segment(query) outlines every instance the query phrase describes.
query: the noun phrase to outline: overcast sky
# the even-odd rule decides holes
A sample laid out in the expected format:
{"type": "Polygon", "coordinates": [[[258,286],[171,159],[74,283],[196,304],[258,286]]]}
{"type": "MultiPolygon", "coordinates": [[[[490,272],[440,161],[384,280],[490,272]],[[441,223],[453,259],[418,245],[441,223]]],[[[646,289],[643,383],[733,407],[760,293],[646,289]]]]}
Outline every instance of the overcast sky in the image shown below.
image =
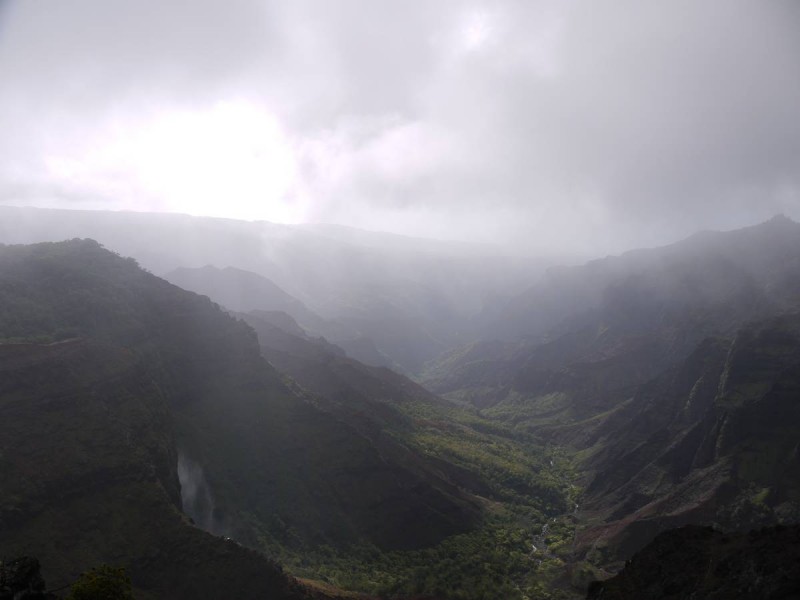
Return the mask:
{"type": "Polygon", "coordinates": [[[762,221],[779,212],[800,220],[800,3],[796,0],[520,1],[463,2],[437,0],[0,0],[0,204],[167,211],[281,222],[330,222],[427,236],[513,243],[532,251],[605,253],[668,242],[704,228],[727,229],[762,221]]]}

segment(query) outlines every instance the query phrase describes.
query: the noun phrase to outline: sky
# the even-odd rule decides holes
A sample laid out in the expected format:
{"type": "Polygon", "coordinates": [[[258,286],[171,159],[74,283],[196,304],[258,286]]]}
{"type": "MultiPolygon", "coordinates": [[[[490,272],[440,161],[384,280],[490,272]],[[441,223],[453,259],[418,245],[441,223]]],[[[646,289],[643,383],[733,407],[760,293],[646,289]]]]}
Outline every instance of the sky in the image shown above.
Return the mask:
{"type": "Polygon", "coordinates": [[[490,2],[427,0],[0,0],[0,204],[87,209],[163,211],[288,223],[323,222],[421,236],[497,243],[532,253],[604,254],[674,241],[702,229],[730,229],[763,221],[780,212],[800,220],[800,3],[795,0],[669,0],[494,0],[490,2]]]}

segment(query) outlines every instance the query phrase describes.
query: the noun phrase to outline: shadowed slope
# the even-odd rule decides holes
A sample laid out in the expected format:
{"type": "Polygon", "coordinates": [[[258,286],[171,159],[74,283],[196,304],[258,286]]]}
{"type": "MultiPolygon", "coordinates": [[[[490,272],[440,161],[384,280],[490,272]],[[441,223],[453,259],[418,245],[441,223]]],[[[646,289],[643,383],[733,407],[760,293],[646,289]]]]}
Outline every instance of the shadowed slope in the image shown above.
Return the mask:
{"type": "Polygon", "coordinates": [[[591,584],[587,600],[677,600],[687,598],[695,600],[788,600],[800,597],[800,526],[780,527],[742,534],[724,534],[709,528],[689,526],[662,533],[630,560],[621,573],[609,580],[591,584]]]}
{"type": "MultiPolygon", "coordinates": [[[[247,325],[228,316],[207,299],[182,290],[139,269],[133,261],[120,258],[91,241],[0,248],[0,337],[8,369],[27,369],[3,395],[4,426],[15,428],[5,436],[0,465],[14,485],[4,486],[3,511],[31,511],[26,519],[3,520],[4,527],[14,528],[14,547],[0,546],[3,554],[17,554],[20,543],[27,554],[42,555],[44,571],[51,572],[46,560],[59,563],[57,578],[64,579],[100,560],[132,564],[135,585],[160,597],[180,597],[196,569],[222,585],[229,575],[205,566],[201,545],[174,558],[158,548],[179,552],[181,536],[195,536],[213,545],[225,543],[188,526],[180,517],[176,467],[179,453],[199,466],[212,497],[205,514],[194,515],[213,532],[227,534],[249,545],[349,544],[368,540],[386,548],[412,548],[431,543],[467,524],[454,517],[463,507],[435,488],[423,485],[397,464],[386,463],[377,447],[354,427],[322,409],[260,357],[256,336],[247,325]],[[36,352],[65,352],[66,366],[31,358],[36,352]],[[60,503],[58,490],[74,483],[73,501],[60,503]],[[40,345],[73,337],[83,340],[50,346],[40,345]],[[28,440],[25,431],[45,428],[28,440]],[[57,411],[60,401],[71,409],[63,414],[57,411]],[[161,571],[151,566],[164,556],[161,571]],[[189,566],[170,570],[172,561],[189,566]],[[180,582],[167,582],[173,571],[180,582]],[[43,468],[52,459],[57,468],[43,468]]],[[[233,544],[231,556],[251,557],[269,574],[268,563],[233,544]]],[[[0,542],[12,544],[8,534],[0,542]]]]}

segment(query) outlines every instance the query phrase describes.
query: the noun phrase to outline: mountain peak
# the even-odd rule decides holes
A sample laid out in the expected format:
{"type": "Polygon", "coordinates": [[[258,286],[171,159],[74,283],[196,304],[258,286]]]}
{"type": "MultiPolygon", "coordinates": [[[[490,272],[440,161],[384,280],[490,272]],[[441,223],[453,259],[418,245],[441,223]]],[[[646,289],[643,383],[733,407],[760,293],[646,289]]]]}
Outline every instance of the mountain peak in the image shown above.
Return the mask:
{"type": "Polygon", "coordinates": [[[757,233],[757,235],[767,236],[771,237],[776,236],[781,239],[785,236],[796,236],[800,231],[800,224],[781,212],[771,218],[757,225],[751,226],[738,231],[757,233]]]}
{"type": "Polygon", "coordinates": [[[777,225],[782,226],[789,225],[794,226],[798,224],[789,217],[782,213],[778,213],[770,219],[763,224],[768,225],[777,225]]]}

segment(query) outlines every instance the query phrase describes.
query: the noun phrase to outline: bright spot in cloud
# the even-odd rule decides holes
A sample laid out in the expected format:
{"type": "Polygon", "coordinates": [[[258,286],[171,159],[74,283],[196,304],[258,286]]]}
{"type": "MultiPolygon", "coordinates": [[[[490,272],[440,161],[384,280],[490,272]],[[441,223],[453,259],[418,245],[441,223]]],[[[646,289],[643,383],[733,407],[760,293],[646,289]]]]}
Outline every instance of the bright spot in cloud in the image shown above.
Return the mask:
{"type": "Polygon", "coordinates": [[[56,154],[46,157],[46,165],[53,177],[96,188],[98,181],[115,196],[121,208],[140,209],[144,203],[148,209],[245,219],[262,219],[278,222],[302,221],[302,208],[291,201],[291,190],[297,175],[297,165],[291,141],[273,115],[247,102],[220,102],[207,109],[157,113],[141,122],[113,121],[99,137],[68,155],[56,154]]]}
{"type": "Polygon", "coordinates": [[[490,20],[489,15],[484,12],[473,12],[466,19],[461,32],[462,36],[462,43],[465,50],[474,50],[484,45],[489,39],[492,33],[492,26],[490,20]]]}

